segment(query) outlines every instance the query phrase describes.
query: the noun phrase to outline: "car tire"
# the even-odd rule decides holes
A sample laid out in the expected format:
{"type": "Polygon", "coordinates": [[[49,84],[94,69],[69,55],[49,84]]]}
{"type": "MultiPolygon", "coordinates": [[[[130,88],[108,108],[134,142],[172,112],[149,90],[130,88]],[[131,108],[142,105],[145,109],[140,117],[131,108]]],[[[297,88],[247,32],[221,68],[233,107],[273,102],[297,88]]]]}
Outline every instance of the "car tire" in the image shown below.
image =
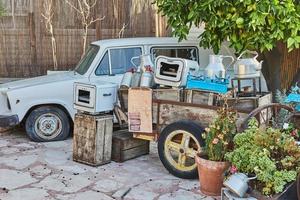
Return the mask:
{"type": "Polygon", "coordinates": [[[69,118],[67,114],[63,110],[58,107],[52,106],[42,106],[33,110],[28,116],[25,122],[25,127],[27,134],[30,138],[32,140],[36,142],[45,142],[65,140],[70,134],[70,127],[71,127],[69,118]]]}
{"type": "MultiPolygon", "coordinates": [[[[192,121],[178,121],[167,126],[162,132],[159,137],[158,142],[158,149],[159,157],[162,163],[167,170],[173,175],[180,178],[187,179],[194,179],[198,177],[197,165],[195,160],[193,156],[189,157],[191,165],[184,168],[179,169],[178,165],[180,161],[179,160],[179,154],[178,157],[178,164],[172,157],[168,156],[168,141],[170,141],[170,135],[172,138],[172,133],[176,138],[176,132],[188,135],[191,139],[189,141],[193,138],[193,142],[197,144],[198,149],[194,151],[199,152],[204,146],[204,140],[201,133],[205,130],[198,124],[192,121]]],[[[182,143],[184,137],[182,134],[182,138],[178,144],[182,143]]],[[[179,151],[178,154],[183,153],[179,151]]]]}

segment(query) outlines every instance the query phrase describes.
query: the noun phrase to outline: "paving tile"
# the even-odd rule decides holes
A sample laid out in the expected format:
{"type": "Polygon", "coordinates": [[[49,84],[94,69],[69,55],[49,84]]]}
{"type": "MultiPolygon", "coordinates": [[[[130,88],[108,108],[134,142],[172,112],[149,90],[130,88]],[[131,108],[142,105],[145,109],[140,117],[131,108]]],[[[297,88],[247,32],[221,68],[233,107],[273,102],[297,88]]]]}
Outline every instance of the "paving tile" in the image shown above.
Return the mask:
{"type": "Polygon", "coordinates": [[[43,146],[47,148],[53,148],[55,149],[60,148],[64,148],[69,145],[68,144],[66,141],[57,141],[55,142],[47,142],[43,143],[43,146]]]}
{"type": "Polygon", "coordinates": [[[130,190],[128,194],[124,197],[124,200],[152,200],[159,196],[159,194],[152,192],[141,190],[137,188],[134,188],[130,190]]]}
{"type": "Polygon", "coordinates": [[[114,199],[102,193],[97,192],[93,191],[86,191],[84,192],[75,194],[63,195],[57,195],[57,197],[56,198],[60,200],[112,200],[114,199]]]}
{"type": "Polygon", "coordinates": [[[39,165],[37,166],[36,166],[32,168],[30,168],[30,170],[31,174],[35,177],[41,178],[46,176],[48,175],[53,171],[47,167],[43,165],[39,165]]]}
{"type": "Polygon", "coordinates": [[[3,157],[0,159],[0,163],[4,164],[10,167],[17,169],[22,169],[26,168],[36,162],[38,157],[37,155],[15,155],[13,156],[7,156],[3,157]]]}
{"type": "Polygon", "coordinates": [[[70,163],[66,163],[70,165],[59,166],[57,167],[60,171],[61,170],[77,174],[81,174],[87,172],[87,170],[83,170],[87,168],[81,167],[79,165],[78,166],[76,162],[75,164],[70,163]]]}
{"type": "Polygon", "coordinates": [[[50,199],[49,195],[46,190],[35,188],[23,188],[21,189],[14,190],[7,192],[9,193],[4,193],[0,194],[0,199],[3,200],[41,200],[50,199]]]}
{"type": "Polygon", "coordinates": [[[54,150],[50,149],[45,152],[45,156],[44,158],[47,163],[51,165],[57,166],[66,164],[68,161],[69,158],[70,160],[70,155],[60,150],[54,150]]]}
{"type": "Polygon", "coordinates": [[[10,154],[19,153],[20,151],[20,149],[11,147],[5,147],[1,149],[0,152],[5,155],[10,154]]]}
{"type": "Polygon", "coordinates": [[[55,174],[47,177],[40,182],[36,184],[33,185],[34,187],[47,189],[48,190],[53,190],[58,192],[62,192],[73,193],[78,191],[92,184],[92,181],[91,181],[84,177],[79,176],[79,175],[61,174],[55,174]]]}
{"type": "Polygon", "coordinates": [[[113,180],[107,179],[101,179],[100,181],[96,182],[94,187],[93,188],[94,190],[98,190],[98,191],[107,193],[116,191],[124,186],[124,184],[118,182],[113,180]]]}
{"type": "Polygon", "coordinates": [[[178,186],[181,188],[182,188],[186,190],[198,190],[200,186],[199,181],[197,180],[181,180],[178,186]]]}
{"type": "Polygon", "coordinates": [[[0,140],[0,148],[3,147],[8,147],[6,146],[10,143],[6,140],[0,140]]]}
{"type": "Polygon", "coordinates": [[[16,145],[14,145],[14,147],[23,148],[30,149],[35,148],[35,146],[31,144],[27,143],[20,143],[16,145]]]}
{"type": "Polygon", "coordinates": [[[191,200],[199,200],[205,198],[205,197],[199,194],[196,194],[192,192],[180,189],[180,190],[173,192],[165,194],[159,197],[158,200],[188,200],[186,199],[191,200]]]}
{"type": "Polygon", "coordinates": [[[13,189],[21,187],[32,183],[37,182],[37,179],[31,177],[29,172],[21,172],[13,170],[7,169],[0,169],[0,188],[5,188],[10,190],[13,189]]]}

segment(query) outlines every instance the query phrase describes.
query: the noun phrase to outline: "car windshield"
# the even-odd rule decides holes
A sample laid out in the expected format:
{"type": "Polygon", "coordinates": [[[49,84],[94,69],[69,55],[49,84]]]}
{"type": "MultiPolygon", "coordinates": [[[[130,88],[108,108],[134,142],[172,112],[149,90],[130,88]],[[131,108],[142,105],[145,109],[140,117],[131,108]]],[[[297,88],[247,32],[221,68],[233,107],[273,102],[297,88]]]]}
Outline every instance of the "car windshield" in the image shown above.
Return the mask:
{"type": "Polygon", "coordinates": [[[99,50],[99,46],[94,45],[90,45],[90,46],[87,51],[83,58],[80,61],[77,65],[75,69],[75,73],[76,72],[82,75],[85,74],[88,70],[90,66],[97,54],[99,50]]]}

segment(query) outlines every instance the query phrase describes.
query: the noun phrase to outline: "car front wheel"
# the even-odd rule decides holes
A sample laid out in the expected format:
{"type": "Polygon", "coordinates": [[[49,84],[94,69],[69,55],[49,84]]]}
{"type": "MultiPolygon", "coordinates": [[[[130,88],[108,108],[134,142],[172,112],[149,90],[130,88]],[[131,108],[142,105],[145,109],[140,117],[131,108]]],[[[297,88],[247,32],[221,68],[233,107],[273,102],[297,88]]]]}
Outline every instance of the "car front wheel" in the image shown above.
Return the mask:
{"type": "Polygon", "coordinates": [[[70,132],[70,122],[68,117],[66,113],[61,109],[57,107],[51,106],[42,106],[33,110],[29,115],[26,120],[25,125],[26,131],[31,140],[38,142],[44,142],[64,140],[69,136],[70,132]]]}

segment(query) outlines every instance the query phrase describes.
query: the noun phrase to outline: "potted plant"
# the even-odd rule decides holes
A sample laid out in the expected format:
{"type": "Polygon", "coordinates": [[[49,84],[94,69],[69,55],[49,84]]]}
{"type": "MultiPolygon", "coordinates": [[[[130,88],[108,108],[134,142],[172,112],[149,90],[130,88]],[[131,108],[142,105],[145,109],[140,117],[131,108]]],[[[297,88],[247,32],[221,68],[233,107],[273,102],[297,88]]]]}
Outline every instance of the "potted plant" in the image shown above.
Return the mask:
{"type": "Polygon", "coordinates": [[[199,179],[200,183],[200,189],[202,193],[211,196],[219,196],[221,192],[222,185],[224,178],[224,173],[230,166],[229,162],[225,160],[225,155],[232,147],[233,138],[236,132],[236,113],[228,110],[229,109],[225,106],[218,110],[218,116],[210,126],[206,130],[202,135],[205,140],[205,144],[204,153],[196,156],[196,162],[198,166],[199,179]]]}
{"type": "Polygon", "coordinates": [[[231,162],[234,167],[240,172],[248,174],[256,174],[257,179],[252,182],[253,189],[263,195],[265,197],[259,196],[258,198],[263,200],[267,196],[277,196],[284,191],[289,184],[295,181],[300,171],[300,148],[297,144],[294,137],[290,133],[289,131],[284,131],[280,129],[270,128],[264,128],[266,129],[259,128],[258,123],[256,119],[252,119],[249,123],[248,129],[247,129],[242,133],[236,135],[234,139],[234,151],[226,153],[226,159],[231,162]]]}

